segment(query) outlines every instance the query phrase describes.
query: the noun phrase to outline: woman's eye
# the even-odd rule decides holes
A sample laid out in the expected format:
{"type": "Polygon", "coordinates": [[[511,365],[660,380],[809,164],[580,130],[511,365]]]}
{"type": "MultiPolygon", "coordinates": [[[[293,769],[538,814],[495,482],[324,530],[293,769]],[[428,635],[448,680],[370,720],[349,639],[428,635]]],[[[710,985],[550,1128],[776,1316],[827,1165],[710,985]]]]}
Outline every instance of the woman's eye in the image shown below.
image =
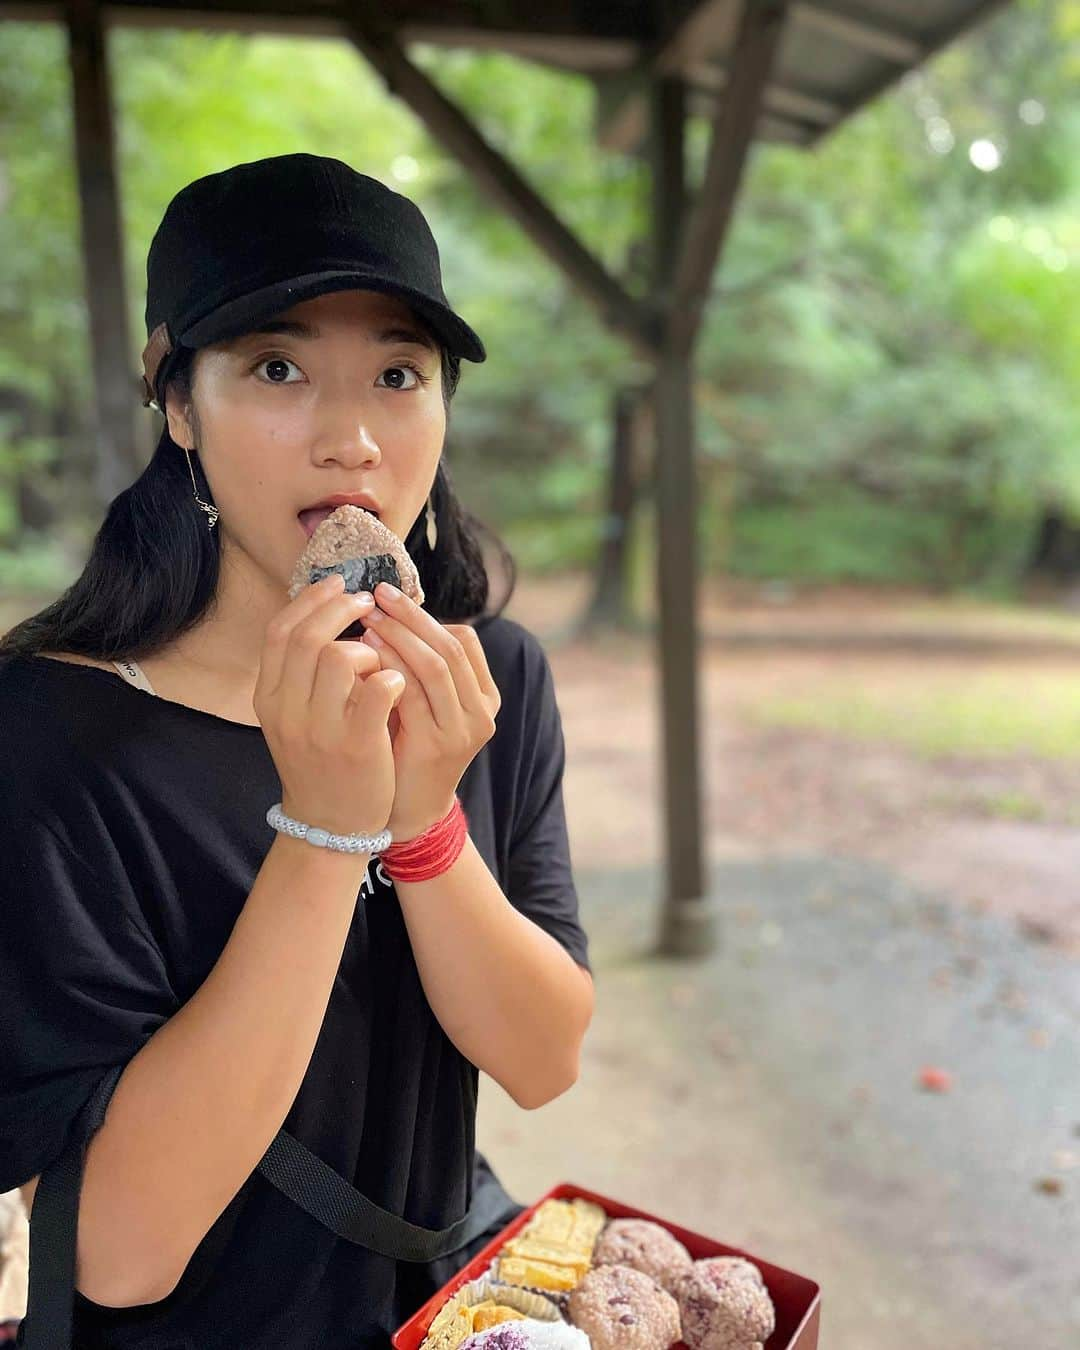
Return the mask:
{"type": "Polygon", "coordinates": [[[398,365],[387,368],[382,374],[390,378],[389,387],[393,389],[414,389],[427,380],[423,374],[412,366],[398,365]],[[402,382],[405,375],[412,375],[414,379],[414,384],[406,384],[402,382]]]}
{"type": "Polygon", "coordinates": [[[261,359],[254,368],[255,372],[263,367],[267,367],[267,382],[282,384],[294,382],[287,379],[278,377],[284,368],[291,366],[298,371],[299,367],[287,358],[275,357],[261,359]]]}

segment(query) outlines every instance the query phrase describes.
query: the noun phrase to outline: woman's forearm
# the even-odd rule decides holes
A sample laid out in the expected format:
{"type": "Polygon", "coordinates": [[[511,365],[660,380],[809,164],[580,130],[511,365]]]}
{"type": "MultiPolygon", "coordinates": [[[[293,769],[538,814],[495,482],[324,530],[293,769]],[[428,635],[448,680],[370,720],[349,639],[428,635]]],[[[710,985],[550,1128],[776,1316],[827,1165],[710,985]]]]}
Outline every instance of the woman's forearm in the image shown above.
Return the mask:
{"type": "Polygon", "coordinates": [[[117,1083],[103,1123],[87,1148],[78,1222],[76,1288],[90,1299],[114,1307],[158,1301],[175,1287],[197,1246],[258,1164],[288,1114],[308,1066],[324,1017],[370,855],[332,852],[280,834],[270,848],[223,952],[200,988],[132,1058],[117,1083]]]}
{"type": "Polygon", "coordinates": [[[496,1080],[523,1107],[538,1107],[566,1090],[577,1079],[581,1045],[593,1011],[593,981],[556,940],[512,906],[469,837],[460,856],[449,870],[429,882],[394,882],[426,997],[447,1035],[463,1055],[496,1080]]]}

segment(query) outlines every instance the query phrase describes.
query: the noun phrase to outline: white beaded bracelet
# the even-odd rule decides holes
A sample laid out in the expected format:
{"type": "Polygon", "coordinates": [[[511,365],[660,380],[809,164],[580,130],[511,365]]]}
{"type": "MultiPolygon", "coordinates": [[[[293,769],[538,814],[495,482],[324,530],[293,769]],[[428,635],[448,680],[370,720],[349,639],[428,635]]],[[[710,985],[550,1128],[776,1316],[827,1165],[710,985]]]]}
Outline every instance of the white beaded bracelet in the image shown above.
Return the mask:
{"type": "Polygon", "coordinates": [[[344,835],[331,833],[324,829],[290,818],[282,812],[282,803],[278,802],[271,806],[266,813],[266,820],[275,830],[306,841],[315,846],[348,853],[360,853],[379,854],[388,849],[392,841],[391,831],[385,829],[377,835],[352,834],[344,835]]]}

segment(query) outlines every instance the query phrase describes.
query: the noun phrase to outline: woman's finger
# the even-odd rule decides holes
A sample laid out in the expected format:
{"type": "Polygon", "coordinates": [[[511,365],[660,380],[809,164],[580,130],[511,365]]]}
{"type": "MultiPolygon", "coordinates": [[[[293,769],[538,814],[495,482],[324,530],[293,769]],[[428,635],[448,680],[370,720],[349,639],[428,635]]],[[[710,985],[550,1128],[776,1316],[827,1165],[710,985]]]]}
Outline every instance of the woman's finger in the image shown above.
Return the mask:
{"type": "MultiPolygon", "coordinates": [[[[452,677],[460,706],[469,717],[487,716],[489,712],[471,662],[461,643],[447,625],[443,625],[408,596],[385,583],[380,583],[376,588],[377,613],[385,613],[442,657],[452,677]]],[[[420,670],[414,648],[402,645],[403,654],[420,670]]]]}
{"type": "Polygon", "coordinates": [[[447,624],[446,630],[456,636],[464,649],[465,653],[471,664],[481,692],[494,701],[495,711],[501,706],[501,694],[491,674],[479,636],[473,626],[466,624],[447,624]]]}
{"type": "Polygon", "coordinates": [[[344,593],[345,580],[340,573],[332,572],[318,582],[306,587],[284,606],[268,623],[264,637],[258,680],[261,694],[266,697],[273,697],[281,681],[289,636],[295,627],[336,596],[344,593]]]}
{"type": "Polygon", "coordinates": [[[287,640],[280,688],[278,694],[282,722],[287,727],[301,727],[307,724],[323,651],[328,648],[333,654],[335,661],[340,661],[342,652],[349,653],[354,644],[341,642],[339,652],[337,638],[353,620],[370,612],[371,605],[365,606],[361,595],[342,592],[312,611],[292,627],[287,640]]]}
{"type": "Polygon", "coordinates": [[[434,649],[401,621],[374,610],[361,618],[365,628],[371,629],[408,664],[427,696],[433,718],[440,731],[449,736],[457,735],[470,712],[474,709],[485,711],[480,702],[481,697],[472,668],[460,644],[448,633],[439,645],[447,649],[452,666],[441,652],[434,649]]]}
{"type": "Polygon", "coordinates": [[[381,668],[398,670],[405,678],[407,687],[394,707],[405,712],[405,725],[411,730],[419,730],[415,725],[417,715],[433,723],[434,717],[425,690],[415,673],[394,649],[384,642],[374,630],[367,630],[361,643],[377,653],[381,668]]]}
{"type": "Polygon", "coordinates": [[[365,649],[362,642],[336,641],[324,648],[318,660],[310,703],[309,726],[318,744],[330,748],[340,744],[349,734],[354,724],[350,716],[356,707],[356,696],[359,692],[358,685],[380,669],[378,654],[369,648],[365,649]]]}

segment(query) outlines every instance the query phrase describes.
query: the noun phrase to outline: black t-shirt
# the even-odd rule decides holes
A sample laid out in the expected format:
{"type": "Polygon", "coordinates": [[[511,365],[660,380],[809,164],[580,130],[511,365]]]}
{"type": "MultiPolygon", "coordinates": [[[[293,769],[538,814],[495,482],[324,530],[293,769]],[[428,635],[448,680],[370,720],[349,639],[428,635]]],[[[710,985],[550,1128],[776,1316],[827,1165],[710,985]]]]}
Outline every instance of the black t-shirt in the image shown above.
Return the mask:
{"type": "MultiPolygon", "coordinates": [[[[0,1193],[24,1183],[58,1157],[72,1122],[110,1066],[125,1063],[197,991],[219,958],[275,834],[264,818],[282,786],[261,730],[149,694],[107,670],[38,657],[0,658],[0,796],[6,852],[0,884],[0,1193]]],[[[423,1227],[442,1229],[461,1217],[479,1186],[500,1186],[474,1142],[479,1071],[448,1040],[423,993],[400,907],[376,856],[364,880],[317,1044],[284,1127],[373,1202],[423,1227]]],[[[333,1235],[255,1171],[200,1243],[176,1289],[156,1303],[112,1310],[75,1293],[75,1342],[77,1350],[357,1350],[378,1346],[522,1207],[503,1192],[506,1216],[462,1251],[427,1264],[396,1261],[333,1235]]],[[[501,701],[495,734],[471,763],[458,788],[472,840],[512,903],[589,969],[570,862],[562,792],[565,750],[550,667],[537,637],[511,619],[497,618],[476,625],[501,701]]]]}

